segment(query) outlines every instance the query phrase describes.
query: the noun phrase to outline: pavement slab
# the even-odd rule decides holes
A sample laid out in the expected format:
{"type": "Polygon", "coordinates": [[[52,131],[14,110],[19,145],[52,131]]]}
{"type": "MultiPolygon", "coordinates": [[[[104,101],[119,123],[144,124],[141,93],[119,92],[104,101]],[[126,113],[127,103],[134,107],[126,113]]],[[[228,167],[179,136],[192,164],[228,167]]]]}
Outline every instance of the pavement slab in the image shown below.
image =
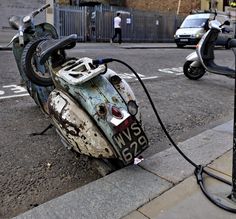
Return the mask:
{"type": "MultiPolygon", "coordinates": [[[[225,132],[220,132],[216,130],[208,130],[183,142],[178,145],[182,150],[185,154],[197,164],[206,165],[208,164],[232,148],[232,134],[225,132]]],[[[140,164],[145,169],[175,184],[190,176],[194,172],[194,167],[192,166],[179,154],[175,148],[172,147],[154,155],[140,164]]]]}
{"type": "MultiPolygon", "coordinates": [[[[181,183],[166,192],[146,205],[138,209],[139,213],[144,214],[147,218],[156,219],[189,219],[200,219],[204,218],[213,219],[220,219],[224,218],[231,219],[235,218],[235,215],[231,213],[225,211],[212,204],[204,195],[201,191],[198,185],[194,176],[188,178],[181,183]]],[[[223,184],[218,184],[218,189],[222,189],[223,184]]],[[[131,214],[129,214],[130,219],[135,219],[135,217],[131,217],[131,214]]]]}
{"type": "MultiPolygon", "coordinates": [[[[220,219],[224,218],[231,219],[235,218],[235,214],[225,211],[210,202],[204,195],[201,191],[200,188],[196,182],[195,176],[191,176],[171,189],[161,195],[135,211],[132,212],[122,219],[135,219],[137,215],[142,215],[147,218],[156,219],[180,219],[200,219],[204,218],[215,219],[220,219]]],[[[236,204],[230,201],[227,197],[231,191],[231,187],[210,177],[204,177],[206,187],[209,192],[220,200],[223,200],[222,203],[227,203],[227,206],[231,206],[232,208],[236,208],[236,204]]],[[[225,171],[230,171],[231,165],[229,163],[230,159],[229,158],[232,153],[232,149],[231,151],[223,155],[218,159],[216,159],[212,164],[208,165],[212,168],[224,167],[220,170],[225,171]]],[[[223,174],[217,173],[222,177],[223,174]]]]}

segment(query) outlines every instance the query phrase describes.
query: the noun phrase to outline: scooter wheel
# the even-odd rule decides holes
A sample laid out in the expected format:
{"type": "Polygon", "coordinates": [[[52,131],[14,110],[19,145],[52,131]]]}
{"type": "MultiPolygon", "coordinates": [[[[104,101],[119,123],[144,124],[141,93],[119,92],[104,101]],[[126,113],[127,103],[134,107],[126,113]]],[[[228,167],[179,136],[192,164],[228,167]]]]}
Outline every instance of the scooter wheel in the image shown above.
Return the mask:
{"type": "Polygon", "coordinates": [[[190,79],[193,80],[197,80],[201,78],[205,73],[206,72],[204,68],[202,66],[200,67],[192,67],[190,66],[192,62],[193,61],[186,61],[183,67],[183,71],[185,76],[190,79]]]}
{"type": "Polygon", "coordinates": [[[21,59],[21,63],[23,70],[30,81],[37,85],[42,86],[51,86],[53,85],[53,81],[51,77],[50,73],[46,65],[41,65],[38,58],[36,54],[36,49],[39,43],[43,41],[48,40],[48,38],[44,37],[34,40],[29,42],[24,49],[22,55],[21,59]]]}

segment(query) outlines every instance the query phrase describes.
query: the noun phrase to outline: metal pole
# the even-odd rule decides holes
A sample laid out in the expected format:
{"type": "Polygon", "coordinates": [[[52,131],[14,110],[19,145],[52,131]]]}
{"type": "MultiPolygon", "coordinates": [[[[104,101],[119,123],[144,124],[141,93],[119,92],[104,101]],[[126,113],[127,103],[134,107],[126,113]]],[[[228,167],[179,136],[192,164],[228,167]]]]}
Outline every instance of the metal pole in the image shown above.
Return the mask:
{"type": "MultiPolygon", "coordinates": [[[[233,128],[233,155],[232,172],[232,188],[231,199],[236,202],[236,78],[235,76],[235,81],[234,96],[234,119],[233,123],[234,121],[233,128]]],[[[236,65],[235,67],[235,74],[236,76],[236,65]]],[[[235,58],[235,62],[236,64],[236,60],[235,58]]]]}
{"type": "Polygon", "coordinates": [[[176,14],[179,15],[180,8],[181,2],[181,0],[179,0],[178,3],[177,10],[176,14]]]}

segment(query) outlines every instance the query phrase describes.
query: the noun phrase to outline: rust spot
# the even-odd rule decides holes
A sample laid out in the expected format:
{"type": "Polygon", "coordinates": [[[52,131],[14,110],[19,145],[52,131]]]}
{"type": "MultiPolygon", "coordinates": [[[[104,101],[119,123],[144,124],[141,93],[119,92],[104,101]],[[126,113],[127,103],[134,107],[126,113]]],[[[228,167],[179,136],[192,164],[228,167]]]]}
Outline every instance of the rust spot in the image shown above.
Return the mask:
{"type": "Polygon", "coordinates": [[[84,130],[85,130],[85,125],[87,124],[83,123],[85,124],[80,124],[79,127],[79,129],[84,130]]]}
{"type": "Polygon", "coordinates": [[[122,79],[117,75],[115,75],[111,77],[110,80],[113,85],[116,85],[120,83],[122,79]]]}
{"type": "Polygon", "coordinates": [[[65,123],[64,126],[63,126],[68,133],[74,136],[78,136],[78,135],[80,131],[79,127],[78,129],[74,124],[69,123],[65,123]]]}
{"type": "Polygon", "coordinates": [[[86,139],[87,138],[83,135],[81,135],[81,139],[85,141],[86,139]]]}
{"type": "Polygon", "coordinates": [[[113,102],[118,102],[118,100],[114,95],[112,98],[113,102]]]}
{"type": "MultiPolygon", "coordinates": [[[[85,128],[82,126],[83,127],[79,127],[72,123],[66,119],[63,119],[61,115],[63,113],[63,109],[61,113],[57,113],[57,111],[55,111],[53,106],[49,105],[49,110],[50,114],[54,117],[66,132],[74,136],[78,136],[81,131],[82,128],[85,128]]],[[[67,117],[70,118],[70,115],[67,117]]]]}
{"type": "Polygon", "coordinates": [[[97,113],[100,117],[104,117],[107,113],[107,109],[105,105],[106,104],[98,104],[100,105],[96,106],[97,113]]]}
{"type": "Polygon", "coordinates": [[[95,83],[91,84],[91,88],[96,89],[98,87],[94,84],[95,83]]]}

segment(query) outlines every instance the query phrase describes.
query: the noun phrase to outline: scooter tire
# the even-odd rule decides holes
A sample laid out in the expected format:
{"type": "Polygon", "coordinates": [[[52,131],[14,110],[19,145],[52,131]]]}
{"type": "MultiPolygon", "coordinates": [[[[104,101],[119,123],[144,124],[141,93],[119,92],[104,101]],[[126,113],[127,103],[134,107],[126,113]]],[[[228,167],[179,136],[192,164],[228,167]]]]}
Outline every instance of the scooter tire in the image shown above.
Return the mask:
{"type": "Polygon", "coordinates": [[[192,61],[187,61],[184,63],[183,70],[184,74],[188,79],[193,80],[197,80],[201,78],[205,73],[206,72],[204,68],[201,66],[202,67],[198,67],[194,68],[190,66],[192,63],[192,61]]]}
{"type": "Polygon", "coordinates": [[[36,38],[38,39],[29,42],[24,49],[22,55],[21,59],[21,63],[23,70],[30,81],[35,84],[41,86],[48,87],[46,86],[51,86],[53,85],[53,81],[49,72],[49,71],[44,63],[44,65],[40,65],[38,61],[38,63],[34,63],[37,62],[36,49],[40,42],[44,41],[49,39],[45,37],[40,37],[42,38],[36,38]],[[39,67],[45,70],[43,72],[39,70],[38,71],[39,67]]]}

